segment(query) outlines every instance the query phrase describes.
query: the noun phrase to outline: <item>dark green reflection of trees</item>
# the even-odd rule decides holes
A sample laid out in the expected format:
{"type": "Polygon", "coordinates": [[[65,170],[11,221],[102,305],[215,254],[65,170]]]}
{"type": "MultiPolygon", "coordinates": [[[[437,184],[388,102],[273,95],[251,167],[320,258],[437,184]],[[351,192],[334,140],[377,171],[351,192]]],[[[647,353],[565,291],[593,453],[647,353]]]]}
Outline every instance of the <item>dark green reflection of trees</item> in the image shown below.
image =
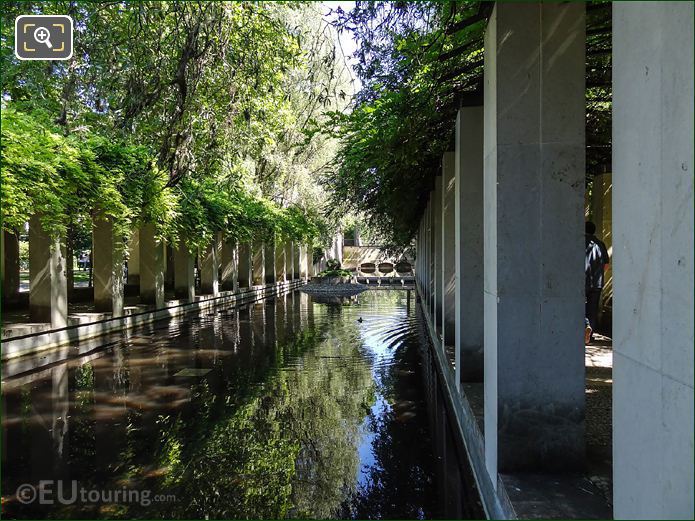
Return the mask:
{"type": "Polygon", "coordinates": [[[126,517],[135,515],[183,518],[237,518],[330,517],[335,514],[344,498],[354,490],[358,466],[359,428],[366,411],[374,401],[374,388],[369,365],[359,354],[358,332],[352,326],[322,339],[316,331],[304,331],[289,345],[281,346],[286,356],[293,351],[298,363],[272,372],[263,383],[247,387],[245,397],[230,401],[211,392],[205,381],[192,388],[191,407],[180,415],[159,417],[162,441],[158,463],[169,471],[155,483],[143,483],[143,488],[153,488],[157,494],[175,494],[178,501],[152,505],[137,512],[138,507],[110,514],[126,517]],[[345,358],[346,363],[336,363],[335,357],[345,358]],[[214,413],[221,404],[222,414],[214,413]]]}

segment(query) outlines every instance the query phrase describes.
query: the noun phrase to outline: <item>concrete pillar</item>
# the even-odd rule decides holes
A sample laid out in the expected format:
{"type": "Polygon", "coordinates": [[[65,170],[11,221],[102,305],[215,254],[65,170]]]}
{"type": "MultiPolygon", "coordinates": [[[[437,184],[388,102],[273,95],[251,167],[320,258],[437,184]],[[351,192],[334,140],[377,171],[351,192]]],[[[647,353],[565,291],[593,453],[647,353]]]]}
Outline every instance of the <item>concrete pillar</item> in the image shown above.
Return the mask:
{"type": "Polygon", "coordinates": [[[613,448],[614,518],[694,519],[693,342],[693,186],[694,154],[693,3],[647,2],[621,4],[613,3],[613,278],[615,296],[613,306],[613,448]]]}
{"type": "Polygon", "coordinates": [[[215,296],[219,296],[219,272],[220,262],[219,258],[220,246],[220,233],[214,233],[211,242],[200,257],[201,268],[201,293],[215,296]]]}
{"type": "Polygon", "coordinates": [[[35,322],[49,322],[53,328],[65,327],[67,323],[68,308],[66,270],[66,261],[63,241],[59,238],[51,236],[44,231],[39,215],[33,215],[29,222],[29,257],[30,291],[29,297],[30,307],[30,321],[35,322]]]}
{"type": "MultiPolygon", "coordinates": [[[[435,238],[435,227],[436,223],[434,214],[435,213],[434,190],[429,194],[428,229],[428,243],[427,247],[428,263],[428,285],[429,295],[428,302],[429,306],[428,309],[431,317],[434,322],[435,312],[435,302],[436,296],[435,279],[436,281],[435,266],[436,261],[435,252],[436,245],[435,238]]],[[[437,332],[438,335],[438,327],[437,332]]]]}
{"type": "Polygon", "coordinates": [[[239,243],[238,250],[238,283],[240,288],[249,288],[253,285],[252,264],[252,251],[251,244],[247,242],[239,243]]]}
{"type": "Polygon", "coordinates": [[[264,244],[265,282],[267,284],[272,284],[276,282],[277,273],[276,272],[276,257],[275,252],[276,248],[276,244],[275,240],[269,240],[264,244]]]}
{"type": "Polygon", "coordinates": [[[123,315],[124,297],[124,278],[125,244],[123,238],[114,233],[113,219],[99,214],[93,220],[93,250],[94,303],[96,311],[110,311],[115,318],[123,315]]]}
{"type": "Polygon", "coordinates": [[[307,252],[308,274],[309,280],[315,276],[317,272],[316,270],[317,266],[314,260],[314,249],[310,243],[307,247],[307,252]]]}
{"type": "MultiPolygon", "coordinates": [[[[441,288],[442,300],[442,309],[441,334],[444,345],[455,346],[455,326],[456,320],[455,297],[456,278],[455,247],[456,242],[455,237],[456,232],[455,219],[455,152],[445,152],[442,161],[442,198],[441,205],[442,209],[441,244],[441,253],[442,263],[441,270],[442,284],[441,288]]],[[[455,366],[458,373],[460,364],[458,350],[455,351],[455,366]]]]}
{"type": "Polygon", "coordinates": [[[307,245],[303,243],[299,244],[300,266],[300,277],[303,281],[308,279],[308,262],[307,245]]]}
{"type": "Polygon", "coordinates": [[[238,274],[239,270],[238,257],[238,252],[236,242],[232,239],[228,238],[224,238],[222,242],[221,257],[222,274],[221,275],[221,289],[225,291],[236,291],[238,288],[238,274]]]}
{"type": "Polygon", "coordinates": [[[6,231],[3,231],[1,236],[3,241],[2,248],[2,295],[5,302],[14,300],[18,296],[20,284],[19,242],[19,238],[17,234],[6,231]]]}
{"type": "Polygon", "coordinates": [[[140,271],[140,299],[143,304],[148,304],[153,305],[157,308],[162,308],[164,305],[164,246],[162,241],[156,237],[156,232],[154,224],[148,223],[141,225],[139,233],[140,271]]]}
{"type": "Polygon", "coordinates": [[[165,290],[170,289],[174,289],[175,281],[174,251],[173,245],[169,244],[165,244],[165,290]]]}
{"type": "Polygon", "coordinates": [[[456,122],[455,153],[455,166],[456,188],[455,196],[456,218],[456,271],[459,276],[456,287],[456,351],[460,358],[460,379],[469,382],[483,382],[484,289],[483,285],[484,271],[483,244],[483,106],[472,106],[460,108],[456,122]]]}
{"type": "Polygon", "coordinates": [[[431,195],[433,199],[433,261],[434,279],[433,292],[434,296],[433,319],[437,335],[441,337],[442,329],[442,307],[443,297],[442,292],[443,284],[442,261],[442,198],[443,184],[442,175],[438,175],[435,180],[435,188],[431,195]]]}
{"type": "Polygon", "coordinates": [[[431,222],[431,197],[428,193],[428,201],[425,212],[425,233],[424,250],[425,254],[424,259],[424,277],[425,299],[427,312],[431,315],[431,297],[432,293],[431,288],[431,232],[430,228],[431,222]]]}
{"type": "Polygon", "coordinates": [[[287,280],[294,280],[294,266],[293,245],[292,241],[288,240],[285,244],[285,249],[286,271],[286,276],[287,280]]]}
{"type": "Polygon", "coordinates": [[[252,281],[254,286],[259,285],[265,285],[265,270],[264,249],[264,245],[262,241],[254,241],[252,251],[252,281]]]}
{"type": "Polygon", "coordinates": [[[139,239],[140,231],[138,227],[132,231],[128,246],[128,271],[127,284],[135,285],[139,285],[140,281],[140,237],[139,239]]]}
{"type": "Polygon", "coordinates": [[[495,483],[497,471],[579,468],[584,462],[584,251],[583,202],[585,175],[585,7],[583,3],[496,3],[485,33],[484,180],[484,355],[485,449],[487,468],[495,483]]]}
{"type": "Polygon", "coordinates": [[[293,279],[299,279],[301,275],[301,265],[300,244],[293,241],[293,279]]]}
{"type": "Polygon", "coordinates": [[[195,299],[195,281],[194,268],[195,258],[194,254],[190,252],[184,240],[180,240],[177,246],[174,247],[174,288],[176,297],[180,299],[185,299],[191,301],[195,299]]]}
{"type": "Polygon", "coordinates": [[[275,277],[277,282],[282,282],[286,281],[286,269],[285,246],[285,242],[277,241],[275,247],[275,263],[276,275],[275,277]]]}

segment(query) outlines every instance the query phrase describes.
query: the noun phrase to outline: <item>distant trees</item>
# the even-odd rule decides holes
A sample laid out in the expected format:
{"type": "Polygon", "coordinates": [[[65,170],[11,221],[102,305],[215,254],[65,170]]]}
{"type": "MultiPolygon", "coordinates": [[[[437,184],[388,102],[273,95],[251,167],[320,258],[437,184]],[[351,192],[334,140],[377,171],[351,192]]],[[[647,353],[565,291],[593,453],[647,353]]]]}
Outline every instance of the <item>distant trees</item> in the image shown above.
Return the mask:
{"type": "Polygon", "coordinates": [[[31,212],[40,212],[49,230],[60,234],[97,211],[112,216],[126,233],[137,221],[155,222],[160,233],[174,241],[183,236],[192,246],[206,244],[217,230],[241,239],[281,234],[294,239],[310,240],[329,233],[322,211],[326,194],[313,186],[315,177],[333,166],[334,141],[321,130],[328,110],[341,110],[346,102],[347,77],[335,50],[333,34],[314,7],[295,3],[249,2],[202,2],[94,3],[55,0],[48,2],[5,2],[2,15],[2,206],[3,228],[20,227],[31,212]],[[75,49],[72,60],[62,62],[20,62],[13,56],[14,17],[27,13],[70,14],[75,22],[75,49]]]}

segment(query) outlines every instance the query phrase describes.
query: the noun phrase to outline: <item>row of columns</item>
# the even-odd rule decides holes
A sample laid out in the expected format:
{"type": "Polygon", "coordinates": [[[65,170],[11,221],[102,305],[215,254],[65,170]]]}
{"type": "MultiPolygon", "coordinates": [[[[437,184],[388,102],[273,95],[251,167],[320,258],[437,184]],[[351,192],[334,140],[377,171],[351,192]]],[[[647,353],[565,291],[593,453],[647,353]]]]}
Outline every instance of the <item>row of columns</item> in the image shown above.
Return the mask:
{"type": "MultiPolygon", "coordinates": [[[[138,285],[141,303],[163,308],[165,299],[165,277],[170,271],[176,298],[190,300],[195,298],[194,264],[195,256],[182,241],[170,248],[171,255],[167,255],[167,245],[157,235],[154,224],[143,224],[133,232],[128,244],[116,233],[112,220],[98,215],[93,222],[93,245],[94,306],[96,311],[111,312],[114,317],[122,316],[124,307],[124,290],[126,284],[138,285]],[[124,279],[124,266],[128,258],[128,280],[124,279]]],[[[218,232],[210,244],[199,255],[201,293],[216,296],[222,291],[235,291],[242,288],[298,279],[308,279],[314,272],[307,245],[287,241],[240,243],[226,239],[218,232]]],[[[68,261],[64,241],[45,232],[40,217],[36,214],[29,221],[29,262],[30,284],[29,296],[30,318],[32,322],[49,323],[55,328],[67,326],[68,304],[67,281],[66,274],[68,261]]],[[[3,231],[2,238],[2,269],[3,299],[6,303],[14,301],[19,292],[19,260],[18,235],[3,231]]]]}
{"type": "MultiPolygon", "coordinates": [[[[585,107],[585,5],[581,3],[496,4],[485,32],[484,105],[461,106],[456,121],[455,151],[446,153],[418,229],[416,275],[424,309],[431,315],[435,336],[455,350],[455,382],[481,382],[484,389],[484,426],[485,464],[495,487],[498,472],[579,469],[585,462],[584,275],[585,107]]],[[[693,4],[672,3],[634,4],[613,4],[614,76],[614,206],[613,230],[614,268],[614,487],[616,516],[689,517],[693,512],[693,322],[693,175],[693,73],[692,60],[693,4]]]]}

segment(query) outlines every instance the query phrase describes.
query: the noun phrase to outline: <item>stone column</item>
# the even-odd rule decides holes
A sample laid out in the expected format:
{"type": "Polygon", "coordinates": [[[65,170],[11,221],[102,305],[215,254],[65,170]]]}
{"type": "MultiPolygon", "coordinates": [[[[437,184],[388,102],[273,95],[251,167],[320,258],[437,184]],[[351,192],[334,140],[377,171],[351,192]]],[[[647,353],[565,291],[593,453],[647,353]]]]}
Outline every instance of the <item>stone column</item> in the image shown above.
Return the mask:
{"type": "Polygon", "coordinates": [[[252,272],[252,259],[251,244],[247,242],[239,243],[238,250],[238,267],[239,271],[238,276],[238,283],[240,288],[251,288],[253,279],[252,272]]]}
{"type": "Polygon", "coordinates": [[[192,301],[195,297],[195,285],[194,266],[195,258],[194,254],[190,252],[183,238],[174,249],[174,284],[175,294],[177,298],[192,301]]]}
{"type": "Polygon", "coordinates": [[[300,277],[303,281],[308,279],[308,264],[307,245],[303,243],[299,244],[300,260],[300,277]]]}
{"type": "Polygon", "coordinates": [[[150,223],[141,225],[139,235],[140,269],[140,299],[143,304],[148,304],[153,305],[157,308],[164,308],[164,246],[162,241],[156,237],[156,233],[155,226],[150,223]]]}
{"type": "Polygon", "coordinates": [[[300,244],[297,242],[293,242],[293,279],[299,279],[301,275],[301,265],[300,244]]]}
{"type": "Polygon", "coordinates": [[[93,221],[93,240],[92,244],[93,250],[94,304],[97,311],[110,311],[113,317],[119,317],[123,315],[124,297],[124,278],[125,244],[122,237],[117,236],[114,232],[113,219],[99,214],[93,221]]]}
{"type": "MultiPolygon", "coordinates": [[[[456,322],[455,293],[456,282],[455,257],[456,232],[455,219],[455,152],[446,152],[442,158],[442,225],[441,230],[442,284],[441,288],[442,296],[442,311],[441,334],[444,345],[455,346],[455,326],[456,322]]],[[[460,368],[459,350],[455,350],[455,365],[457,374],[460,368]]]]}
{"type": "Polygon", "coordinates": [[[483,106],[478,106],[462,107],[457,115],[455,145],[455,166],[456,188],[455,196],[456,218],[456,271],[459,275],[456,287],[456,350],[460,357],[460,376],[463,382],[483,382],[484,289],[483,285],[484,271],[483,246],[483,106]]]}
{"type": "Polygon", "coordinates": [[[307,257],[308,277],[309,279],[313,278],[316,274],[316,267],[314,263],[314,250],[313,245],[309,244],[307,246],[307,257]]]}
{"type": "Polygon", "coordinates": [[[276,279],[277,282],[284,282],[286,279],[286,271],[285,248],[285,244],[282,242],[277,242],[275,249],[275,257],[276,279]]]}
{"type": "Polygon", "coordinates": [[[66,261],[63,241],[59,238],[51,236],[45,231],[38,215],[33,215],[29,222],[29,256],[30,290],[29,296],[30,310],[30,321],[35,322],[49,322],[54,329],[67,326],[68,305],[67,294],[66,261]]]}
{"type": "Polygon", "coordinates": [[[204,253],[200,256],[201,270],[201,293],[219,297],[219,269],[220,233],[214,233],[211,243],[206,247],[204,253]]]}
{"type": "Polygon", "coordinates": [[[174,288],[175,280],[174,282],[175,277],[174,256],[174,252],[172,244],[165,244],[165,290],[174,288]]]}
{"type": "Polygon", "coordinates": [[[265,285],[265,270],[264,249],[264,245],[262,241],[254,241],[252,253],[253,257],[252,270],[252,277],[253,285],[265,285]]]}
{"type": "Polygon", "coordinates": [[[6,231],[3,231],[1,236],[3,241],[2,248],[2,282],[3,300],[6,302],[14,300],[18,297],[20,282],[19,242],[19,238],[17,234],[6,231]]]}
{"type": "Polygon", "coordinates": [[[294,280],[294,264],[293,245],[292,241],[288,240],[285,245],[286,267],[286,274],[287,280],[294,280]]]}
{"type": "Polygon", "coordinates": [[[139,228],[135,228],[132,232],[128,245],[128,271],[127,284],[134,285],[139,285],[140,281],[140,237],[139,239],[140,232],[139,228]]]}
{"type": "Polygon", "coordinates": [[[239,270],[238,257],[238,253],[235,240],[228,238],[222,240],[221,260],[222,266],[221,289],[227,291],[236,291],[238,288],[238,274],[239,270]]]}
{"type": "Polygon", "coordinates": [[[273,284],[277,281],[276,276],[277,276],[276,269],[276,240],[269,240],[264,244],[265,282],[267,284],[273,284]]]}
{"type": "Polygon", "coordinates": [[[424,250],[424,268],[423,272],[425,297],[425,308],[431,316],[431,237],[430,232],[431,210],[431,198],[428,193],[428,200],[425,211],[424,220],[424,242],[423,246],[424,250]]]}
{"type": "Polygon", "coordinates": [[[442,289],[443,285],[442,268],[442,186],[442,176],[438,175],[435,180],[435,188],[431,195],[433,199],[433,262],[434,280],[433,293],[434,297],[433,302],[433,321],[437,335],[441,337],[442,311],[442,289]]]}
{"type": "Polygon", "coordinates": [[[616,1],[613,7],[613,278],[615,298],[613,304],[613,492],[615,518],[670,519],[694,519],[693,342],[693,249],[694,92],[693,61],[693,3],[645,2],[623,4],[616,1]]]}
{"type": "Polygon", "coordinates": [[[484,355],[485,449],[488,471],[494,482],[498,471],[578,469],[584,462],[584,262],[583,203],[585,174],[585,4],[571,3],[496,3],[485,33],[484,180],[484,355]]]}

